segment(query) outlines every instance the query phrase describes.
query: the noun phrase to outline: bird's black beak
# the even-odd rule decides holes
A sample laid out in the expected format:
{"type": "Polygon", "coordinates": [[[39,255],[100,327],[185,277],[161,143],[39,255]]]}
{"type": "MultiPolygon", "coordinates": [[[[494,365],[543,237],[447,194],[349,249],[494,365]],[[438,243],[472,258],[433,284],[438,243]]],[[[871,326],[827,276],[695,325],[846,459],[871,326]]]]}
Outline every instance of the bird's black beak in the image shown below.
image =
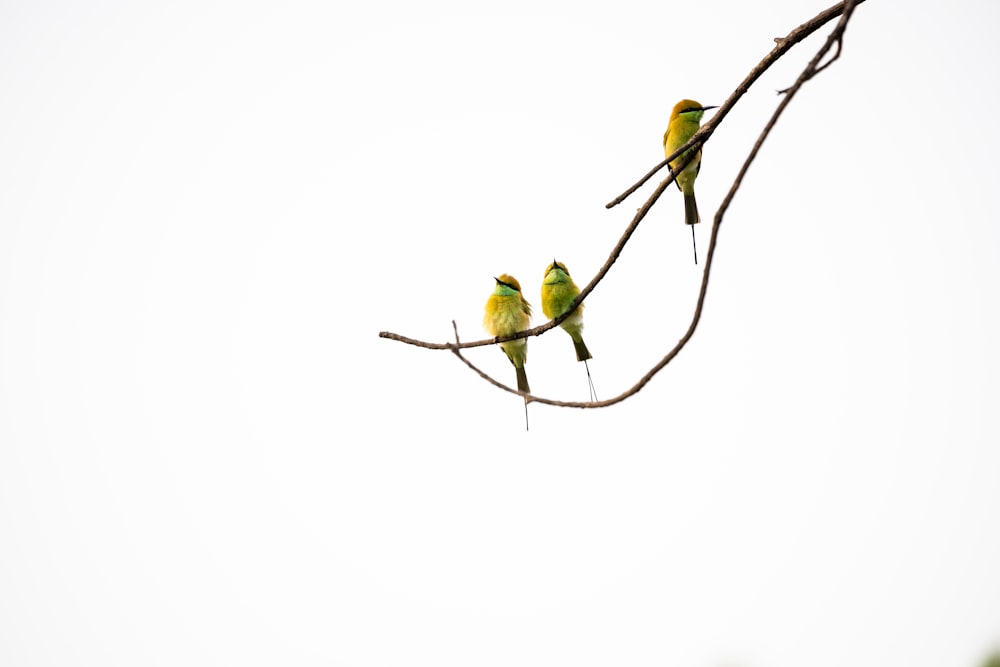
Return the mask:
{"type": "Polygon", "coordinates": [[[714,105],[716,106],[705,106],[701,108],[702,111],[706,111],[712,109],[719,108],[718,105],[714,105]]]}
{"type": "Polygon", "coordinates": [[[557,268],[558,264],[557,260],[553,259],[553,262],[550,268],[551,269],[557,268]]]}
{"type": "Polygon", "coordinates": [[[494,279],[497,284],[501,284],[501,281],[496,277],[494,277],[494,279]]]}

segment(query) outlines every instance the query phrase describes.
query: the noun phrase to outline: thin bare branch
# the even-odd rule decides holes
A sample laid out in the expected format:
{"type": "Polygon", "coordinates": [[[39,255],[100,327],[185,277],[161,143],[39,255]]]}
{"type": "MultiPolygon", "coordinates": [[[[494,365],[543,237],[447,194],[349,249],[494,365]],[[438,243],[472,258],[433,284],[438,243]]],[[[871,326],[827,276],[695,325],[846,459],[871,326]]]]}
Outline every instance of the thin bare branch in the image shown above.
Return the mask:
{"type": "MultiPolygon", "coordinates": [[[[720,227],[725,214],[758,152],[784,110],[804,83],[826,68],[840,57],[844,30],[856,6],[865,0],[846,0],[826,10],[794,30],[785,38],[776,38],[778,46],[751,73],[708,123],[683,147],[666,159],[631,189],[607,207],[617,204],[675,157],[691,146],[704,143],[735,103],[772,63],[792,46],[838,15],[840,20],[823,45],[804,69],[792,86],[782,91],[785,95],[759,136],[715,214],[697,303],[687,331],[672,349],[634,385],[619,395],[606,400],[585,402],[562,401],[524,394],[495,380],[466,359],[459,350],[465,348],[489,345],[513,339],[539,335],[555,327],[572,314],[574,308],[586,298],[609,271],[638,225],[675,177],[675,171],[661,182],[643,205],[639,208],[605,263],[594,277],[581,291],[569,309],[561,316],[540,326],[508,336],[465,343],[460,343],[454,319],[455,343],[428,343],[389,332],[380,332],[380,337],[430,349],[449,349],[464,363],[484,379],[500,389],[524,397],[525,401],[564,407],[595,408],[613,405],[626,399],[638,392],[684,348],[696,330],[703,310],[720,227]],[[835,43],[838,49],[827,63],[819,64],[835,43]]],[[[694,155],[693,151],[679,167],[678,172],[694,155]]]]}

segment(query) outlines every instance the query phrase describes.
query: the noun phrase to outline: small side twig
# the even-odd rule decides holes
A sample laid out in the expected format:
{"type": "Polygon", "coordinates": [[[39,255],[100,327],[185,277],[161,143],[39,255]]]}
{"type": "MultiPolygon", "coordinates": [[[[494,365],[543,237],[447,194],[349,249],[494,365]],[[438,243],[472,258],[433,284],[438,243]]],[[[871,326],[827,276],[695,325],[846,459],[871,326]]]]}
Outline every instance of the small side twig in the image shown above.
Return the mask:
{"type": "Polygon", "coordinates": [[[459,340],[457,325],[453,319],[452,323],[455,335],[455,344],[447,343],[443,344],[446,349],[450,349],[456,357],[482,378],[491,384],[507,392],[524,397],[527,402],[533,400],[529,394],[525,394],[496,380],[473,364],[461,353],[462,345],[459,340]]]}

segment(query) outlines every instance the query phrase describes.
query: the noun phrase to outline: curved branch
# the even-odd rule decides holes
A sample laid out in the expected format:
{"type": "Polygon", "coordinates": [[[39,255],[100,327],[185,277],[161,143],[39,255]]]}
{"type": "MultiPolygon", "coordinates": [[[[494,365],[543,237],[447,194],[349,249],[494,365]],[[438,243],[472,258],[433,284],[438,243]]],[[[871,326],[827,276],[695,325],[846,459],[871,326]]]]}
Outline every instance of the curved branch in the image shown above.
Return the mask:
{"type": "MultiPolygon", "coordinates": [[[[719,112],[686,144],[667,158],[615,201],[606,206],[611,207],[623,200],[672,159],[695,144],[704,144],[732,106],[773,62],[795,44],[839,14],[841,20],[791,87],[779,92],[785,95],[756,141],[714,217],[697,303],[687,331],[672,349],[634,385],[619,395],[606,400],[586,402],[562,401],[524,394],[501,383],[479,369],[461,354],[460,349],[494,344],[505,341],[539,335],[553,328],[566,319],[606,275],[642,219],[675,177],[674,170],[663,180],[640,208],[612,251],[608,259],[595,276],[583,289],[564,314],[542,325],[508,336],[465,343],[460,342],[454,321],[456,343],[430,343],[383,331],[380,337],[430,349],[449,349],[472,370],[499,389],[524,397],[526,401],[562,407],[595,408],[614,405],[637,393],[684,348],[696,330],[702,314],[721,223],[749,168],[778,119],[802,85],[838,59],[841,53],[843,33],[856,6],[866,0],[846,0],[826,10],[791,32],[787,38],[776,38],[778,46],[759,64],[721,107],[719,112]],[[820,62],[835,43],[838,49],[829,61],[820,66],[820,62]]],[[[683,169],[687,159],[677,170],[683,169]]],[[[688,160],[694,157],[693,151],[688,160]]]]}

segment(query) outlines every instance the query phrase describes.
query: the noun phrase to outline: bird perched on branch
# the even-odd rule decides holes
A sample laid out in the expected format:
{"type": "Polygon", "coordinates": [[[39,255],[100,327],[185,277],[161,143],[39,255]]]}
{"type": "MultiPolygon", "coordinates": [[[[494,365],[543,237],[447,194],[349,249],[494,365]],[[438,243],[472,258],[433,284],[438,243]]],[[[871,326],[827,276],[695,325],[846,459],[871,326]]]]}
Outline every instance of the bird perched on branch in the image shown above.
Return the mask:
{"type": "MultiPolygon", "coordinates": [[[[571,277],[565,265],[555,260],[547,267],[542,286],[542,308],[546,317],[554,319],[567,311],[575,298],[579,295],[580,290],[571,277]]],[[[560,326],[569,334],[574,344],[577,360],[585,363],[591,400],[598,400],[587,362],[592,356],[582,338],[583,323],[582,319],[583,303],[579,303],[574,309],[571,315],[561,322],[560,326]]]]}
{"type": "MultiPolygon", "coordinates": [[[[498,337],[507,336],[528,329],[530,325],[531,306],[523,297],[519,282],[507,273],[494,278],[496,284],[493,292],[486,303],[483,326],[490,335],[498,337]]],[[[517,387],[519,391],[530,393],[528,382],[524,366],[526,361],[527,341],[524,337],[500,343],[500,347],[516,369],[517,387]]]]}
{"type": "MultiPolygon", "coordinates": [[[[704,106],[692,100],[683,99],[673,107],[667,129],[663,138],[665,156],[669,156],[690,140],[699,129],[702,116],[706,110],[717,108],[716,106],[704,106]]],[[[676,175],[675,182],[684,195],[686,224],[693,225],[700,222],[694,191],[694,183],[700,169],[701,161],[701,149],[697,148],[697,152],[688,164],[676,175]]],[[[690,148],[668,164],[674,172],[691,152],[690,148]]],[[[694,244],[694,230],[692,226],[692,239],[694,244]]],[[[697,255],[695,250],[695,263],[697,263],[697,255]]]]}
{"type": "MultiPolygon", "coordinates": [[[[546,317],[554,319],[566,312],[572,302],[581,291],[572,279],[565,265],[554,260],[546,270],[541,291],[542,310],[546,317]]],[[[559,324],[572,338],[576,351],[577,361],[584,361],[592,357],[583,340],[582,335],[583,324],[582,317],[584,304],[580,303],[571,315],[559,324]]]]}

